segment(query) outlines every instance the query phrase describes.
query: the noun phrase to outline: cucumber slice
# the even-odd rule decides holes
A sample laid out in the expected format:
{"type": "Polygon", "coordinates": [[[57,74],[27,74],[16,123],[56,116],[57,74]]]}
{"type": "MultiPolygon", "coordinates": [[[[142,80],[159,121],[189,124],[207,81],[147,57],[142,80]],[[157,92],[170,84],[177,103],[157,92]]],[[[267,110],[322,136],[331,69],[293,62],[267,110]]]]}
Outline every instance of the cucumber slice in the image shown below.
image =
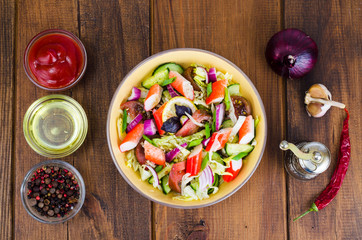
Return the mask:
{"type": "Polygon", "coordinates": [[[229,119],[227,120],[222,123],[222,127],[225,128],[229,128],[234,126],[234,125],[231,119],[229,119]]]}
{"type": "Polygon", "coordinates": [[[157,84],[161,85],[165,80],[169,79],[169,70],[167,69],[162,70],[164,71],[160,71],[156,73],[152,76],[143,81],[142,84],[143,87],[149,89],[155,84],[157,84]]]}
{"type": "Polygon", "coordinates": [[[173,165],[173,163],[172,163],[168,165],[167,165],[157,174],[159,179],[163,178],[166,174],[167,176],[171,170],[171,169],[173,165]]]}
{"type": "Polygon", "coordinates": [[[163,165],[159,165],[155,167],[155,171],[158,173],[159,172],[163,169],[163,165]]]}
{"type": "MultiPolygon", "coordinates": [[[[213,186],[218,187],[219,185],[219,181],[220,183],[219,179],[221,177],[217,174],[214,174],[214,181],[213,186]]],[[[212,189],[212,188],[208,190],[208,194],[209,194],[213,193],[214,189],[212,189]]]]}
{"type": "Polygon", "coordinates": [[[169,62],[170,63],[165,63],[158,66],[154,71],[152,75],[154,75],[158,73],[159,72],[163,71],[167,69],[170,71],[175,71],[181,74],[184,72],[183,68],[179,65],[175,63],[169,62]]]}
{"type": "Polygon", "coordinates": [[[197,187],[198,189],[199,183],[197,179],[193,179],[190,183],[191,188],[195,191],[196,191],[197,187]]]}
{"type": "Polygon", "coordinates": [[[249,144],[239,144],[227,143],[225,147],[226,153],[230,156],[236,155],[242,152],[248,153],[252,151],[255,148],[249,144]]]}
{"type": "MultiPolygon", "coordinates": [[[[161,170],[157,173],[159,179],[163,178],[166,175],[168,175],[172,167],[173,163],[168,165],[167,165],[161,170]]],[[[153,184],[154,179],[153,176],[147,181],[151,184],[153,184]]]]}
{"type": "Polygon", "coordinates": [[[241,96],[240,89],[240,84],[232,84],[228,86],[228,89],[230,96],[241,96]]]}
{"type": "Polygon", "coordinates": [[[161,185],[163,192],[163,193],[167,195],[171,190],[171,188],[170,188],[168,183],[169,177],[169,175],[164,176],[161,180],[161,185]]]}

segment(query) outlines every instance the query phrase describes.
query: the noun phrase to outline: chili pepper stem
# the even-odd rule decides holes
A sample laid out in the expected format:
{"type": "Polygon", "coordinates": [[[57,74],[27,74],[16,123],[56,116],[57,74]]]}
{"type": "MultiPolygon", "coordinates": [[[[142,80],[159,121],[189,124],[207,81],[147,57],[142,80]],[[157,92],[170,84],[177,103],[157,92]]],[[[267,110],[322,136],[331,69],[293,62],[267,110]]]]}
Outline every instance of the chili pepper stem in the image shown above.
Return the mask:
{"type": "Polygon", "coordinates": [[[309,213],[313,211],[318,212],[318,209],[315,203],[313,203],[310,209],[305,212],[299,216],[297,218],[293,219],[293,222],[303,217],[309,213]]]}

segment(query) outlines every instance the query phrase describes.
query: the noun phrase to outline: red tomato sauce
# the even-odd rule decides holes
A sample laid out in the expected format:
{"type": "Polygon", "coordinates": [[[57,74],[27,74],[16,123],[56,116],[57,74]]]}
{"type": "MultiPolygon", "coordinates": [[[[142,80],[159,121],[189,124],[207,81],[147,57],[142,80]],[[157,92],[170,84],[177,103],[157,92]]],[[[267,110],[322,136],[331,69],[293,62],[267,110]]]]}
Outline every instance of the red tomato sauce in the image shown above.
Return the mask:
{"type": "Polygon", "coordinates": [[[42,37],[35,42],[33,44],[29,50],[28,59],[29,68],[39,84],[47,88],[52,88],[54,89],[66,87],[75,81],[81,73],[84,65],[84,57],[79,45],[71,38],[62,34],[54,33],[42,37]]]}

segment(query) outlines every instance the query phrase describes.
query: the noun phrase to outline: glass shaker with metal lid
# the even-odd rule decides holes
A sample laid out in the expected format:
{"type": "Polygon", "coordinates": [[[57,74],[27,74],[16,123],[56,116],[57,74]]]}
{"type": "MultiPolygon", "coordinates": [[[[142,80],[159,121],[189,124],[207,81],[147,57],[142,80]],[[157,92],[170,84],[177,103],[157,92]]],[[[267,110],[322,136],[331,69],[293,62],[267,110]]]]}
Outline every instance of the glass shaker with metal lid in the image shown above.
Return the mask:
{"type": "Polygon", "coordinates": [[[314,178],[328,169],[331,161],[331,157],[329,149],[321,143],[317,142],[302,142],[296,145],[295,145],[284,140],[280,144],[280,149],[285,150],[292,150],[286,153],[285,164],[285,168],[288,173],[292,176],[300,180],[309,180],[314,178]]]}

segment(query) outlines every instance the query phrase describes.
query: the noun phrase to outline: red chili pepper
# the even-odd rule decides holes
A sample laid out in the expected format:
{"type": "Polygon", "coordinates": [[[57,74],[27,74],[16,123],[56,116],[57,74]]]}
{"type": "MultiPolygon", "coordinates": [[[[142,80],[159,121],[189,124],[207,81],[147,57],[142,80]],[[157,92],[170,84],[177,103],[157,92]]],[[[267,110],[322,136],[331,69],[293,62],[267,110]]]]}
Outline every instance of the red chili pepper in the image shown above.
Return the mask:
{"type": "Polygon", "coordinates": [[[349,118],[349,112],[345,109],[347,116],[344,121],[340,141],[339,161],[337,166],[334,172],[330,182],[326,188],[317,198],[312,205],[310,209],[292,221],[295,221],[304,216],[310,212],[314,211],[316,212],[324,208],[334,199],[338,192],[341,186],[349,165],[351,149],[349,134],[349,128],[348,124],[349,118]]]}

